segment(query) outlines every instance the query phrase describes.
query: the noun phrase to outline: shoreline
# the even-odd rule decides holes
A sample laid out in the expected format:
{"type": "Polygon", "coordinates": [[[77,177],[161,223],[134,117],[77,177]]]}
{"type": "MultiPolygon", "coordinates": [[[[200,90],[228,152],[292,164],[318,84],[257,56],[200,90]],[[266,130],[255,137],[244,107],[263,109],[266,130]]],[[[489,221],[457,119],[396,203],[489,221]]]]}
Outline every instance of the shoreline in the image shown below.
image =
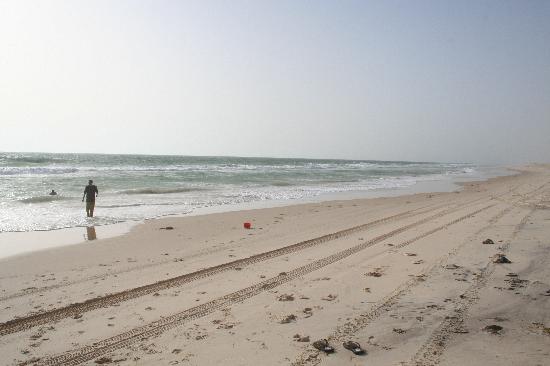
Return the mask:
{"type": "Polygon", "coordinates": [[[150,222],[161,220],[239,211],[245,211],[299,205],[354,200],[365,200],[377,198],[400,197],[423,193],[433,193],[450,192],[463,189],[463,186],[471,182],[481,182],[501,177],[512,176],[519,173],[512,167],[498,167],[498,173],[486,174],[475,177],[459,177],[447,180],[433,180],[420,181],[411,186],[387,189],[375,189],[367,191],[353,191],[322,194],[318,196],[292,200],[274,200],[249,202],[238,204],[223,205],[199,208],[189,213],[167,215],[148,219],[133,221],[126,221],[114,224],[96,225],[91,222],[89,226],[84,226],[47,230],[41,230],[25,232],[0,232],[0,262],[19,255],[30,255],[34,252],[75,245],[82,245],[94,240],[108,239],[126,235],[136,226],[145,225],[150,222]]]}
{"type": "Polygon", "coordinates": [[[167,156],[129,156],[66,154],[38,154],[34,157],[15,154],[2,156],[4,193],[0,194],[0,232],[50,230],[74,227],[86,227],[88,220],[82,214],[82,206],[79,198],[83,195],[80,186],[92,177],[99,184],[102,198],[97,203],[96,209],[101,215],[96,217],[97,223],[103,225],[188,213],[198,208],[254,201],[302,199],[332,192],[367,191],[379,188],[386,189],[409,186],[419,181],[432,180],[450,180],[456,177],[483,175],[486,171],[499,170],[498,166],[457,163],[358,160],[303,159],[167,156]],[[45,194],[55,187],[59,195],[54,197],[45,194]]]}

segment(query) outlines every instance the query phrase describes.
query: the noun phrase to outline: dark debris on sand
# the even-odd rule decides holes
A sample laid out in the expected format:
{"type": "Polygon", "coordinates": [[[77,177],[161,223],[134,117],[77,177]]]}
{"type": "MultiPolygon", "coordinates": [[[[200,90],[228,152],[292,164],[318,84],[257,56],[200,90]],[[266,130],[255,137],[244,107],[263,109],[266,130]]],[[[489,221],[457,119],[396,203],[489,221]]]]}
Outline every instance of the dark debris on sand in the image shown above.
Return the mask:
{"type": "Polygon", "coordinates": [[[500,333],[503,329],[503,327],[498,325],[489,325],[485,327],[484,326],[483,330],[489,333],[494,334],[500,334],[500,333]]]}
{"type": "Polygon", "coordinates": [[[493,263],[513,263],[503,254],[498,253],[500,254],[495,254],[493,257],[493,263]]]}

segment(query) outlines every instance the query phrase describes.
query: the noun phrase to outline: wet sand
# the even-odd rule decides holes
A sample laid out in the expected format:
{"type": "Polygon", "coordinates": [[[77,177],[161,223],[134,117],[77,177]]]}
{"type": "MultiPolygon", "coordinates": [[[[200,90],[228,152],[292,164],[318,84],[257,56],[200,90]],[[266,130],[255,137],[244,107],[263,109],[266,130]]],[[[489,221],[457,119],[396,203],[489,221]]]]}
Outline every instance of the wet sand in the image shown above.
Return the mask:
{"type": "Polygon", "coordinates": [[[463,191],[447,193],[426,193],[397,197],[335,201],[148,221],[124,235],[13,257],[0,261],[0,352],[4,364],[87,365],[107,364],[128,365],[281,365],[368,365],[446,365],[543,365],[550,356],[550,167],[539,165],[523,168],[521,174],[465,184],[463,191]],[[326,338],[337,351],[329,356],[311,346],[314,341],[326,338]],[[355,355],[341,345],[348,340],[359,342],[367,354],[355,355]],[[493,255],[503,253],[512,263],[493,263],[493,255]],[[252,223],[251,230],[243,229],[243,221],[252,223]],[[494,244],[481,244],[489,238],[494,244]]]}

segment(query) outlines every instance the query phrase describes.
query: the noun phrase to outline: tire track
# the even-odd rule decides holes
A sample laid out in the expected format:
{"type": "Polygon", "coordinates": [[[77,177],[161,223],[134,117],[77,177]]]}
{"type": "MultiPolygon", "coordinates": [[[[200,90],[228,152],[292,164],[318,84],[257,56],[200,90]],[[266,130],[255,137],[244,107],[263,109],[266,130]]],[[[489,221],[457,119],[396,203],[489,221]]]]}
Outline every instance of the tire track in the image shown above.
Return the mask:
{"type": "MultiPolygon", "coordinates": [[[[97,280],[101,280],[108,277],[134,271],[171,263],[175,263],[172,257],[171,259],[137,266],[127,269],[122,269],[120,270],[93,276],[70,282],[64,282],[60,283],[20,292],[0,297],[0,302],[12,299],[31,295],[86,282],[97,280]]],[[[401,219],[439,209],[452,204],[452,202],[449,202],[431,206],[430,205],[417,208],[418,209],[408,210],[400,213],[351,228],[352,229],[363,230],[373,226],[389,222],[397,219],[401,219]]],[[[189,256],[185,258],[187,259],[198,257],[202,255],[206,255],[225,250],[227,248],[220,248],[217,250],[211,250],[213,249],[204,250],[189,256]]],[[[0,335],[2,335],[1,330],[1,324],[0,327],[0,335]]]]}
{"type": "MultiPolygon", "coordinates": [[[[292,253],[330,241],[334,240],[395,220],[429,212],[447,205],[443,204],[421,210],[425,208],[424,207],[389,216],[364,224],[312,239],[307,240],[281,248],[207,268],[154,283],[111,294],[90,299],[79,303],[75,303],[59,308],[36,314],[10,320],[4,323],[0,323],[0,336],[11,334],[37,326],[77,315],[100,308],[111,306],[126,301],[171,288],[178,287],[188,283],[240,267],[248,266],[263,261],[292,253]]],[[[444,215],[474,203],[482,199],[476,199],[465,204],[450,208],[431,216],[444,215]]]]}
{"type": "MultiPolygon", "coordinates": [[[[44,292],[64,287],[96,280],[102,280],[109,277],[134,271],[171,263],[173,263],[173,259],[153,263],[141,265],[126,269],[93,276],[70,282],[63,282],[61,283],[20,292],[0,297],[0,302],[44,292]]],[[[446,202],[432,207],[426,210],[423,210],[426,206],[404,212],[393,216],[403,215],[401,218],[412,216],[415,210],[417,215],[444,207],[453,204],[452,199],[451,202],[446,202]]],[[[500,198],[515,191],[521,186],[518,185],[509,190],[491,198],[506,204],[511,204],[507,201],[500,198]]],[[[219,250],[213,250],[211,249],[199,252],[187,257],[187,259],[210,254],[224,250],[224,248],[220,248],[219,250]]],[[[480,198],[467,203],[471,204],[484,198],[480,198]]],[[[361,226],[372,224],[376,225],[375,221],[361,226]]],[[[1,330],[1,323],[0,326],[0,336],[2,335],[1,330]]],[[[540,189],[541,187],[534,190],[540,189]]]]}
{"type": "MultiPolygon", "coordinates": [[[[72,281],[65,281],[55,284],[21,291],[0,297],[0,302],[26,296],[34,295],[45,292],[70,286],[84,283],[99,280],[103,280],[112,277],[127,273],[164,265],[174,263],[175,258],[171,258],[166,260],[161,260],[156,262],[143,264],[121,269],[116,271],[112,271],[91,276],[72,281]]],[[[225,250],[228,248],[210,248],[198,251],[185,257],[185,259],[191,259],[225,250]]]]}
{"type": "MultiPolygon", "coordinates": [[[[399,299],[403,295],[408,292],[417,285],[423,282],[425,278],[430,276],[440,271],[442,266],[453,256],[457,254],[466,244],[484,232],[491,227],[503,217],[515,208],[525,209],[522,207],[518,206],[518,202],[530,195],[544,188],[549,183],[546,182],[536,188],[524,194],[521,194],[522,197],[515,202],[511,202],[499,199],[505,194],[503,194],[493,198],[505,204],[510,205],[489,219],[486,225],[471,235],[460,244],[438,260],[436,263],[421,271],[421,274],[414,277],[401,284],[394,290],[380,300],[366,312],[361,314],[354,319],[338,327],[327,339],[337,342],[341,341],[353,334],[366,327],[381,315],[386,313],[399,299]]],[[[318,350],[307,349],[294,359],[296,360],[290,365],[294,366],[317,365],[321,363],[322,359],[318,357],[320,353],[318,350]]],[[[395,246],[394,248],[402,248],[411,243],[411,239],[395,246]]],[[[524,226],[529,214],[521,220],[520,225],[524,226]]],[[[513,232],[511,240],[517,235],[518,230],[513,232]]],[[[515,186],[510,192],[515,192],[520,186],[515,186]]],[[[507,249],[509,244],[505,245],[502,249],[507,249]]],[[[414,366],[424,365],[422,362],[414,366]]],[[[421,234],[422,238],[427,235],[421,234]]]]}
{"type": "MultiPolygon", "coordinates": [[[[366,312],[338,327],[327,339],[336,343],[344,340],[366,327],[381,315],[386,313],[390,308],[398,302],[399,298],[409,291],[417,285],[425,281],[426,278],[441,270],[441,268],[452,256],[457,254],[466,244],[491,227],[516,206],[512,205],[505,208],[489,219],[486,225],[464,240],[456,247],[440,258],[433,264],[422,270],[420,274],[415,276],[401,284],[395,289],[378,301],[366,312]]],[[[294,366],[317,365],[323,360],[318,357],[320,352],[309,348],[296,357],[295,361],[290,365],[294,366]]],[[[397,245],[393,248],[402,248],[420,239],[429,235],[427,231],[413,239],[409,239],[397,245]]],[[[428,232],[440,231],[435,229],[428,232]]],[[[446,223],[446,227],[451,226],[446,223]]]]}
{"type": "MultiPolygon", "coordinates": [[[[447,316],[434,331],[428,340],[421,346],[417,352],[407,364],[411,366],[416,366],[435,365],[439,364],[441,356],[445,350],[448,343],[453,334],[461,329],[465,319],[471,306],[476,303],[479,298],[479,293],[486,285],[497,266],[497,265],[490,260],[474,280],[473,284],[467,288],[465,292],[456,299],[456,306],[451,313],[451,315],[447,316]]],[[[531,209],[516,226],[510,238],[505,244],[501,246],[501,251],[505,253],[515,238],[524,227],[535,209],[531,209]]]]}
{"type": "MultiPolygon", "coordinates": [[[[272,289],[357,253],[391,237],[445,215],[444,213],[438,213],[378,236],[370,240],[341,251],[279,275],[210,301],[145,325],[100,341],[76,350],[69,351],[60,355],[51,357],[37,364],[42,365],[77,365],[121,348],[126,347],[144,338],[158,337],[163,333],[182,324],[205,316],[215,311],[233,304],[242,302],[262,292],[272,289]]],[[[490,204],[469,213],[439,227],[441,231],[449,226],[465,220],[483,211],[495,206],[495,204],[490,204]]]]}

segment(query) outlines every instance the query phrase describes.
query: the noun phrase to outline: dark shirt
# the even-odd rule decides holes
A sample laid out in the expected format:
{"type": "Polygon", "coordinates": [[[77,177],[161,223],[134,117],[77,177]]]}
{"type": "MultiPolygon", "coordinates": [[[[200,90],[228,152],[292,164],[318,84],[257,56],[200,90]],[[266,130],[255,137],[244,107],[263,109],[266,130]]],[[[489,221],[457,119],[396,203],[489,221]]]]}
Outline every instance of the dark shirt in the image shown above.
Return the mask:
{"type": "Polygon", "coordinates": [[[96,185],[87,185],[84,190],[84,194],[86,195],[86,201],[89,202],[95,202],[96,194],[97,193],[98,195],[98,190],[96,185]]]}

